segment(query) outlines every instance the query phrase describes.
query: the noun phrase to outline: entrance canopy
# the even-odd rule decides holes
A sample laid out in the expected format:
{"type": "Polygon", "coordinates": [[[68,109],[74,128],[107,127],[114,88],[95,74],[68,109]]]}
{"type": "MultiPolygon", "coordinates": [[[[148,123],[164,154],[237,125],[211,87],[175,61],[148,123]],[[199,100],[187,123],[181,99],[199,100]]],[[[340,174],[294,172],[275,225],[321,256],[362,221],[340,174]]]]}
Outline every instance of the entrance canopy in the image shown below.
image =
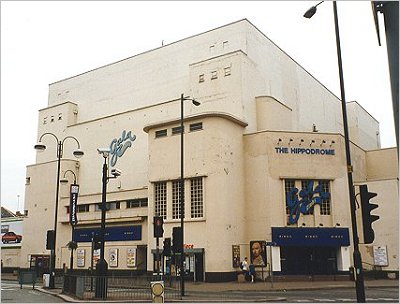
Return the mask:
{"type": "Polygon", "coordinates": [[[272,227],[272,241],[276,243],[278,247],[279,246],[324,246],[335,247],[348,246],[350,245],[349,236],[349,228],[304,228],[272,227]]]}

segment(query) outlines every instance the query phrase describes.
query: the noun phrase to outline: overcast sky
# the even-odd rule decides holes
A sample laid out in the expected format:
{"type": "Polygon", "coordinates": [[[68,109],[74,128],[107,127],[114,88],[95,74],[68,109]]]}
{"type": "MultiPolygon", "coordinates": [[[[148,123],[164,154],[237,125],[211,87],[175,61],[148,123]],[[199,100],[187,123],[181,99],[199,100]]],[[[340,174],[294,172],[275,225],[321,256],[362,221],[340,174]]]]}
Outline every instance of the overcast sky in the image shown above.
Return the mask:
{"type": "MultiPolygon", "coordinates": [[[[87,71],[161,46],[162,41],[166,44],[245,18],[254,25],[337,96],[340,96],[332,3],[326,2],[319,5],[316,15],[311,19],[303,18],[304,11],[319,1],[286,1],[160,1],[87,1],[1,1],[1,204],[12,211],[23,210],[24,206],[26,166],[35,163],[35,151],[33,147],[37,140],[38,110],[45,108],[48,102],[48,85],[52,83],[87,71]]],[[[380,18],[382,46],[378,45],[371,9],[370,1],[338,1],[338,12],[342,49],[345,88],[347,101],[355,100],[380,122],[381,147],[395,147],[395,138],[386,46],[382,14],[380,18]]]]}

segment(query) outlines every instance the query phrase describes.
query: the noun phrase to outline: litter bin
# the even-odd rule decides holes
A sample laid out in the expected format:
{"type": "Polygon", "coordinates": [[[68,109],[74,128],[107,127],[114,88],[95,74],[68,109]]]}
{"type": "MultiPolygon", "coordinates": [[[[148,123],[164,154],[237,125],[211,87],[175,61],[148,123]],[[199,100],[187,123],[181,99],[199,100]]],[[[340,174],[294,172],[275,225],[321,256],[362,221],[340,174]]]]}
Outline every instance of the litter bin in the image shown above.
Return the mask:
{"type": "Polygon", "coordinates": [[[43,274],[43,287],[49,287],[50,281],[50,274],[43,274]]]}

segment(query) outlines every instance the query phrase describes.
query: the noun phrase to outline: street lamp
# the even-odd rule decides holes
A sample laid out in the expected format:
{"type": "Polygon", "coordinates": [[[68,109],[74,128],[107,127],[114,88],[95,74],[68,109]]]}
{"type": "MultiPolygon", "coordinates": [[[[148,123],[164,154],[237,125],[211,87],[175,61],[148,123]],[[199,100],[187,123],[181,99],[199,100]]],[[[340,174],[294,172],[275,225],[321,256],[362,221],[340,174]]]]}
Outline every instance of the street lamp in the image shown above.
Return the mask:
{"type": "MultiPolygon", "coordinates": [[[[359,242],[357,229],[355,195],[354,191],[352,174],[353,168],[351,164],[350,148],[350,144],[348,126],[347,115],[343,75],[340,40],[336,1],[333,1],[333,5],[335,29],[338,63],[340,84],[341,98],[345,144],[346,162],[347,166],[348,184],[350,203],[352,227],[352,233],[354,249],[353,254],[353,258],[355,270],[355,283],[357,299],[357,302],[365,303],[365,295],[364,280],[362,268],[362,261],[359,249],[359,242]]],[[[316,13],[316,7],[324,1],[320,1],[317,5],[310,8],[304,15],[305,18],[310,18],[316,13]]]]}
{"type": "Polygon", "coordinates": [[[108,176],[108,161],[109,155],[111,151],[110,148],[98,148],[98,153],[102,155],[104,159],[102,170],[102,189],[101,218],[100,241],[100,258],[96,265],[97,282],[96,284],[95,297],[105,300],[107,293],[107,289],[106,278],[108,270],[108,264],[104,258],[105,242],[105,228],[106,212],[107,208],[106,203],[106,199],[107,183],[109,179],[116,178],[121,175],[121,171],[118,169],[112,169],[111,172],[112,176],[108,176]]]}
{"type": "Polygon", "coordinates": [[[198,106],[201,104],[193,98],[185,97],[184,96],[183,92],[180,98],[181,108],[180,128],[181,134],[181,167],[180,190],[180,214],[181,236],[181,242],[182,248],[181,248],[180,271],[181,295],[184,296],[184,239],[184,182],[184,127],[183,123],[184,119],[184,100],[191,100],[193,105],[198,106]]]}
{"type": "Polygon", "coordinates": [[[56,241],[57,221],[58,207],[59,195],[60,173],[61,159],[63,155],[63,149],[64,143],[67,139],[71,139],[75,140],[78,146],[77,150],[73,151],[73,155],[78,158],[83,157],[84,153],[80,148],[80,143],[75,137],[71,136],[66,136],[63,140],[59,140],[57,136],[52,133],[48,132],[41,135],[38,143],[34,147],[38,152],[42,152],[46,149],[46,145],[44,145],[41,141],[44,136],[49,135],[53,136],[56,140],[57,144],[57,173],[56,192],[55,205],[54,228],[54,243],[51,250],[50,273],[49,288],[55,288],[55,283],[54,279],[55,275],[56,249],[56,241]]]}
{"type": "Polygon", "coordinates": [[[74,241],[74,230],[76,223],[77,225],[76,212],[77,198],[79,189],[79,185],[77,185],[76,181],[77,179],[76,174],[71,170],[66,170],[62,179],[60,181],[61,184],[67,184],[69,180],[65,178],[67,173],[72,173],[74,177],[74,181],[72,185],[71,183],[70,190],[70,206],[69,211],[70,215],[71,233],[71,241],[68,246],[71,251],[70,260],[70,270],[72,273],[73,267],[73,251],[77,248],[77,244],[74,241]]]}

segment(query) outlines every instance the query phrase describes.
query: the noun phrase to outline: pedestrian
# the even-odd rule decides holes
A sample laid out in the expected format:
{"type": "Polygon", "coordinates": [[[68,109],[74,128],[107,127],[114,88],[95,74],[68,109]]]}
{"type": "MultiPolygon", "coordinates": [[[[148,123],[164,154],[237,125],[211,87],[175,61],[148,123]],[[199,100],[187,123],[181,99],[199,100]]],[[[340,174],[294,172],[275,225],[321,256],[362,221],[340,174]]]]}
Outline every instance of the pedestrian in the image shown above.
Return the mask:
{"type": "Polygon", "coordinates": [[[246,277],[247,272],[248,274],[249,267],[248,269],[248,264],[247,257],[245,257],[243,261],[242,261],[240,265],[243,273],[246,277]]]}
{"type": "Polygon", "coordinates": [[[256,275],[255,265],[252,262],[249,266],[249,274],[251,278],[251,282],[254,283],[256,275]]]}

